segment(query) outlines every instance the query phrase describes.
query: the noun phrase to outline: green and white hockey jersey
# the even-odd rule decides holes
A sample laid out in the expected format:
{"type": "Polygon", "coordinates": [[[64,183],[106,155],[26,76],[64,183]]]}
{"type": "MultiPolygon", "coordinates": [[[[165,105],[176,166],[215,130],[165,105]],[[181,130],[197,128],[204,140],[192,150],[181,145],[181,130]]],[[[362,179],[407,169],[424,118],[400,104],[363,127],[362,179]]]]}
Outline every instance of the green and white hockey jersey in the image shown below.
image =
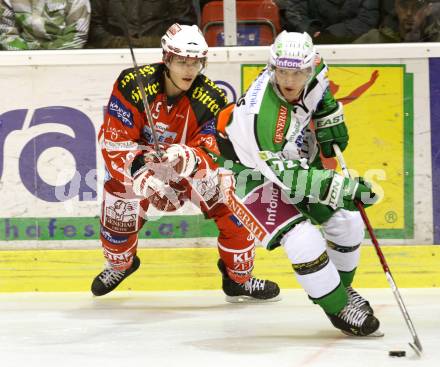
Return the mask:
{"type": "Polygon", "coordinates": [[[88,34],[91,12],[89,0],[38,0],[34,1],[26,0],[0,0],[0,49],[7,50],[63,49],[67,49],[82,48],[86,43],[88,34]]]}
{"type": "MultiPolygon", "coordinates": [[[[271,72],[267,67],[251,85],[245,95],[238,100],[229,123],[224,130],[241,164],[249,168],[259,171],[269,180],[288,192],[292,192],[299,183],[298,172],[302,171],[307,175],[317,168],[310,168],[309,165],[318,160],[319,151],[314,133],[310,126],[311,118],[322,118],[333,113],[338,109],[338,104],[329,90],[329,83],[326,75],[328,70],[326,65],[322,60],[313,78],[305,88],[298,101],[292,104],[287,102],[282,96],[271,80],[271,72]]],[[[307,196],[310,192],[311,181],[310,177],[304,183],[307,187],[303,193],[307,196]]]]}

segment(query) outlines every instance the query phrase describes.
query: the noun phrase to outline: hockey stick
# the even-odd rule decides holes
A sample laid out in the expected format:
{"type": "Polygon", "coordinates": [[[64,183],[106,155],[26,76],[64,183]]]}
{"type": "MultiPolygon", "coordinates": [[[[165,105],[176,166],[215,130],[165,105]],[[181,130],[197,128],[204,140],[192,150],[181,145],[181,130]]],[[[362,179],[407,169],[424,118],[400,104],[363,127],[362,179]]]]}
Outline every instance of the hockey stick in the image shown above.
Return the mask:
{"type": "Polygon", "coordinates": [[[126,20],[125,19],[123,26],[125,35],[130,51],[132,60],[134,67],[134,73],[136,82],[141,94],[144,110],[146,114],[148,124],[151,130],[152,137],[155,150],[161,160],[163,153],[161,148],[159,142],[153,121],[153,119],[150,108],[148,104],[148,100],[146,95],[144,83],[143,82],[139,75],[139,69],[134,53],[130,37],[126,20]]]}
{"type": "MultiPolygon", "coordinates": [[[[388,282],[392,290],[396,300],[404,318],[411,335],[413,339],[413,343],[409,343],[410,346],[420,357],[423,349],[411,319],[390,270],[383,253],[378,242],[373,229],[361,202],[355,200],[355,204],[359,211],[375,248],[376,252],[386,276],[388,282]]],[[[345,163],[345,161],[341,151],[338,145],[333,144],[333,148],[336,154],[337,159],[345,177],[350,178],[350,174],[345,163]]]]}

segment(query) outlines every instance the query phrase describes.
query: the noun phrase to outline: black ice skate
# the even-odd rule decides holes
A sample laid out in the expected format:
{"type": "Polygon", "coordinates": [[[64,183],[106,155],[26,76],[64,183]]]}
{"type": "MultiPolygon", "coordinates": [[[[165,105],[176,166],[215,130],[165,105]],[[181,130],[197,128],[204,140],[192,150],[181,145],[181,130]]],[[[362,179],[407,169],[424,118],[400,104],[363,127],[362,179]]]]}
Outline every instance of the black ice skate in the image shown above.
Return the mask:
{"type": "Polygon", "coordinates": [[[373,315],[356,307],[350,303],[349,303],[337,314],[327,314],[330,320],[335,327],[341,330],[344,334],[352,336],[383,336],[383,333],[379,332],[378,329],[380,325],[379,320],[373,315]]]}
{"type": "Polygon", "coordinates": [[[367,300],[365,299],[350,286],[346,288],[346,289],[350,303],[363,311],[367,312],[368,314],[373,315],[374,311],[367,300]]]}
{"type": "Polygon", "coordinates": [[[269,280],[263,280],[253,277],[244,283],[242,284],[236,282],[229,278],[227,274],[225,265],[220,258],[217,265],[222,274],[222,288],[226,296],[226,301],[231,303],[252,302],[273,302],[278,301],[282,298],[279,296],[280,290],[277,284],[269,280]]]}
{"type": "Polygon", "coordinates": [[[138,269],[140,265],[140,260],[138,256],[134,256],[133,261],[131,267],[125,270],[121,271],[113,269],[109,267],[103,270],[93,281],[91,286],[91,290],[94,296],[101,296],[107,294],[113,290],[127,277],[138,269]]]}

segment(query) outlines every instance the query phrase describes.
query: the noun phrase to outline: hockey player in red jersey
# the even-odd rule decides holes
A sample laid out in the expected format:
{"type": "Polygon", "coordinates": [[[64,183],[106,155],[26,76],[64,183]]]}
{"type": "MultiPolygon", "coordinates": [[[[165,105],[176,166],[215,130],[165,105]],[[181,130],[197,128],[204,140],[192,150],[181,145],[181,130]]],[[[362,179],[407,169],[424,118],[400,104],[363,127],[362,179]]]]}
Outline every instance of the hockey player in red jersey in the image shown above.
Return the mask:
{"type": "MultiPolygon", "coordinates": [[[[218,266],[222,274],[224,291],[231,302],[247,299],[254,300],[278,300],[279,288],[276,283],[255,278],[252,273],[255,250],[254,239],[226,206],[219,202],[219,188],[210,181],[193,179],[190,186],[185,177],[196,176],[196,172],[185,172],[185,167],[180,167],[181,176],[177,179],[158,180],[157,175],[167,171],[168,161],[173,161],[173,155],[182,154],[195,159],[195,152],[202,145],[206,146],[215,145],[214,120],[219,110],[228,103],[224,92],[202,73],[206,65],[208,47],[198,27],[173,24],[162,38],[163,62],[124,70],[115,82],[99,137],[106,170],[106,178],[104,183],[100,239],[108,265],[94,280],[91,287],[93,295],[100,296],[106,294],[114,289],[128,276],[138,269],[140,260],[136,253],[138,242],[138,233],[147,220],[147,211],[150,205],[161,211],[174,211],[189,199],[198,205],[206,217],[214,220],[219,230],[218,247],[220,258],[218,266]],[[137,70],[143,83],[155,129],[150,128],[135,75],[137,70]],[[154,149],[155,138],[167,153],[164,157],[154,149]]],[[[202,162],[204,169],[216,169],[215,164],[207,158],[202,162]]]]}

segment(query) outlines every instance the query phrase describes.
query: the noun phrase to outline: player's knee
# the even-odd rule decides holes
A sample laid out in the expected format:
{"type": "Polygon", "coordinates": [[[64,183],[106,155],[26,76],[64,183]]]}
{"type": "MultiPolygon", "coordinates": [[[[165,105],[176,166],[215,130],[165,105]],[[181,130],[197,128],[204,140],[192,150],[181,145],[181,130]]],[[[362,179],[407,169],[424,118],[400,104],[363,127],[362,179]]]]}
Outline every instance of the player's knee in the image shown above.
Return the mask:
{"type": "Polygon", "coordinates": [[[286,253],[292,264],[299,264],[309,262],[317,259],[326,251],[326,243],[319,230],[307,220],[298,224],[283,237],[281,241],[286,253]]]}
{"type": "Polygon", "coordinates": [[[340,281],[338,273],[330,259],[326,249],[326,243],[320,231],[308,221],[299,224],[284,237],[281,242],[290,260],[297,279],[310,297],[315,298],[319,298],[331,292],[337,285],[340,281]]]}
{"type": "Polygon", "coordinates": [[[334,243],[341,246],[352,246],[360,244],[363,241],[365,233],[362,218],[359,212],[353,212],[345,210],[339,210],[325,223],[322,226],[325,238],[334,243]]]}

